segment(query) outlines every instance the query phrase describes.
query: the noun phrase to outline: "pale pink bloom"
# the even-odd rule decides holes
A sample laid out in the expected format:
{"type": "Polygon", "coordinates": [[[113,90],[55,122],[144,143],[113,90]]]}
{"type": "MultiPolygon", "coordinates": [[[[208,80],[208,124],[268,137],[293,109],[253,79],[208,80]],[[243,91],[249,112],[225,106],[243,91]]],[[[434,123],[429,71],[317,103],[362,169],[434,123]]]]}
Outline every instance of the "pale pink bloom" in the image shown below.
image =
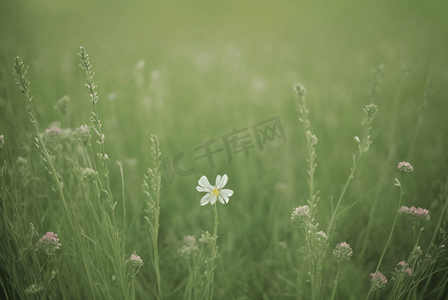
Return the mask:
{"type": "Polygon", "coordinates": [[[50,135],[58,135],[62,133],[62,130],[56,126],[55,126],[51,127],[52,128],[46,130],[46,133],[50,135]]]}
{"type": "Polygon", "coordinates": [[[62,246],[57,237],[58,235],[52,232],[47,232],[43,237],[39,239],[35,246],[36,246],[36,252],[39,248],[41,249],[48,255],[53,255],[55,251],[55,250],[60,249],[61,245],[62,246]]]}
{"type": "Polygon", "coordinates": [[[387,280],[385,276],[379,271],[372,273],[369,275],[372,276],[371,281],[372,282],[371,287],[371,291],[373,291],[379,288],[380,288],[384,287],[387,282],[387,280]]]}
{"type": "Polygon", "coordinates": [[[402,206],[399,210],[399,214],[406,213],[414,225],[418,225],[421,221],[429,221],[430,219],[429,211],[425,209],[421,208],[415,208],[413,205],[411,208],[405,207],[407,206],[402,206]]]}
{"type": "Polygon", "coordinates": [[[142,259],[136,253],[136,251],[134,251],[133,255],[132,253],[129,259],[125,261],[125,264],[131,263],[130,264],[135,267],[140,267],[144,264],[142,259]]]}
{"type": "Polygon", "coordinates": [[[403,161],[403,162],[398,163],[397,167],[400,171],[407,172],[413,172],[414,169],[412,165],[408,162],[403,161]]]}
{"type": "Polygon", "coordinates": [[[310,209],[308,205],[303,205],[305,206],[300,206],[294,209],[293,213],[291,215],[291,219],[292,221],[305,222],[308,220],[309,220],[310,214],[310,209]]]}
{"type": "Polygon", "coordinates": [[[410,265],[406,262],[404,261],[397,263],[397,266],[402,267],[400,268],[401,269],[395,268],[396,272],[393,273],[398,277],[396,278],[398,278],[404,275],[412,276],[413,270],[407,266],[409,266],[410,265]]]}
{"type": "Polygon", "coordinates": [[[396,265],[399,266],[403,266],[401,267],[407,266],[409,266],[407,265],[409,264],[404,261],[400,262],[396,265]]]}
{"type": "Polygon", "coordinates": [[[411,210],[412,214],[419,218],[423,219],[424,221],[428,221],[430,219],[429,212],[429,211],[425,209],[418,207],[420,208],[411,207],[411,210]]]}
{"type": "Polygon", "coordinates": [[[90,128],[86,125],[82,125],[78,128],[76,128],[75,134],[82,140],[85,142],[91,137],[90,132],[90,128]]]}
{"type": "Polygon", "coordinates": [[[178,253],[183,257],[188,259],[192,254],[195,255],[200,251],[197,245],[196,246],[196,241],[194,237],[192,236],[184,236],[183,241],[184,241],[184,245],[178,250],[178,253]]]}
{"type": "Polygon", "coordinates": [[[341,242],[341,243],[337,245],[335,249],[333,250],[333,254],[340,260],[347,259],[348,261],[353,254],[352,247],[351,249],[350,245],[345,242],[341,242]]]}
{"type": "Polygon", "coordinates": [[[184,236],[183,239],[186,244],[191,245],[195,244],[196,241],[194,237],[189,235],[188,236],[184,236]]]}
{"type": "Polygon", "coordinates": [[[86,125],[82,125],[78,128],[76,128],[76,133],[82,135],[88,134],[90,131],[89,127],[86,125]]]}
{"type": "Polygon", "coordinates": [[[399,211],[399,214],[406,213],[410,212],[409,211],[409,208],[405,206],[403,206],[399,209],[398,213],[399,211]]]}

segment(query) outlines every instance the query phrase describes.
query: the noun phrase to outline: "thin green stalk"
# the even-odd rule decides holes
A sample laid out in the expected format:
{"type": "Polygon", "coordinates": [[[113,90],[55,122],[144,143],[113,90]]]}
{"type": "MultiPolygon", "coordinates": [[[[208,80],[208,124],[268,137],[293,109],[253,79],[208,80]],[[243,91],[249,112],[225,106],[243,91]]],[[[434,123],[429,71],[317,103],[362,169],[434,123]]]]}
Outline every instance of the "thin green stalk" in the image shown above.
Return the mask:
{"type": "Polygon", "coordinates": [[[338,200],[337,204],[333,213],[330,220],[327,231],[327,235],[330,236],[331,231],[334,225],[333,223],[334,223],[338,214],[337,214],[339,206],[343,198],[350,183],[354,176],[354,173],[363,153],[361,150],[357,160],[356,161],[353,165],[351,172],[342,190],[338,200]]]}
{"type": "Polygon", "coordinates": [[[153,236],[154,254],[154,266],[156,273],[158,295],[159,300],[163,298],[163,296],[161,286],[161,279],[159,262],[158,243],[158,234],[159,220],[160,206],[158,206],[156,215],[155,216],[155,224],[157,224],[152,236],[153,236]]]}
{"type": "MultiPolygon", "coordinates": [[[[381,256],[376,268],[375,273],[378,271],[390,241],[395,227],[401,205],[402,197],[404,193],[404,191],[402,185],[398,180],[399,179],[395,179],[396,181],[396,185],[400,187],[400,194],[397,211],[396,210],[396,214],[393,225],[391,230],[386,244],[384,248],[381,256]]],[[[368,294],[367,295],[366,300],[368,299],[372,291],[371,289],[370,289],[368,294]]]]}
{"type": "Polygon", "coordinates": [[[202,245],[201,249],[197,258],[193,254],[193,283],[194,281],[193,290],[194,299],[199,299],[201,294],[200,287],[198,282],[198,278],[201,278],[198,271],[199,267],[199,262],[202,261],[203,254],[204,250],[204,245],[202,245]]]}
{"type": "MultiPolygon", "coordinates": [[[[400,194],[397,211],[396,210],[396,214],[392,228],[390,233],[386,244],[379,261],[377,265],[377,267],[375,271],[376,272],[378,271],[381,264],[383,258],[387,249],[388,245],[390,241],[395,227],[401,205],[402,197],[404,193],[403,188],[401,184],[399,184],[400,190],[400,194]]],[[[398,182],[397,178],[396,181],[398,182]]]]}
{"type": "Polygon", "coordinates": [[[422,228],[420,229],[416,240],[415,238],[415,234],[416,226],[413,226],[414,236],[414,250],[418,245],[419,240],[422,230],[422,228]]]}
{"type": "Polygon", "coordinates": [[[134,300],[135,300],[135,279],[133,275],[131,278],[131,299],[134,300]]]}
{"type": "Polygon", "coordinates": [[[431,246],[434,242],[438,231],[441,226],[442,220],[444,220],[446,211],[447,211],[448,207],[448,182],[447,184],[447,188],[445,192],[444,199],[445,197],[445,204],[442,210],[441,211],[437,224],[435,228],[433,236],[430,243],[431,246]]]}
{"type": "Polygon", "coordinates": [[[423,94],[423,98],[422,103],[420,107],[420,112],[418,118],[416,127],[412,142],[411,142],[407,158],[407,161],[409,161],[413,154],[415,147],[416,142],[420,131],[423,119],[423,114],[424,110],[428,105],[429,101],[429,97],[431,96],[433,92],[433,88],[432,84],[431,77],[428,77],[426,85],[426,88],[423,94]]]}
{"type": "Polygon", "coordinates": [[[217,234],[218,228],[218,224],[219,224],[218,220],[217,203],[216,203],[212,206],[214,206],[214,223],[213,244],[212,253],[210,265],[211,266],[210,273],[210,298],[208,299],[212,300],[213,299],[214,287],[214,281],[215,259],[217,256],[217,248],[216,244],[218,236],[217,234]]]}
{"type": "Polygon", "coordinates": [[[320,295],[322,288],[322,264],[323,256],[321,257],[317,257],[318,263],[316,264],[317,266],[316,271],[316,275],[315,275],[317,279],[316,282],[316,299],[320,299],[320,295]]]}
{"type": "MultiPolygon", "coordinates": [[[[414,244],[413,250],[412,250],[410,258],[407,260],[410,261],[411,259],[411,257],[415,252],[418,246],[419,239],[421,234],[422,230],[420,230],[416,238],[416,227],[414,224],[413,228],[414,244]]],[[[415,269],[415,265],[417,262],[417,260],[414,260],[412,266],[410,266],[413,270],[415,269]]]]}
{"type": "Polygon", "coordinates": [[[412,157],[414,150],[417,138],[422,124],[423,117],[422,113],[420,113],[418,119],[413,139],[410,145],[408,154],[407,159],[408,162],[411,157],[412,157]]]}
{"type": "Polygon", "coordinates": [[[333,300],[336,294],[337,287],[339,274],[341,260],[338,260],[338,265],[336,277],[334,281],[334,286],[332,294],[330,300],[333,300]]]}
{"type": "MultiPolygon", "coordinates": [[[[447,211],[448,205],[448,195],[446,195],[448,192],[448,187],[445,191],[444,195],[443,195],[445,199],[445,204],[442,210],[440,211],[442,212],[439,217],[437,224],[435,228],[433,236],[429,245],[433,245],[438,231],[441,226],[442,220],[443,220],[445,216],[445,212],[447,211]]],[[[426,282],[425,286],[422,291],[422,295],[423,295],[429,286],[431,280],[431,276],[426,282]]]]}
{"type": "Polygon", "coordinates": [[[375,104],[371,104],[366,106],[363,110],[365,114],[362,124],[364,127],[364,135],[362,141],[357,137],[354,138],[357,143],[358,143],[359,153],[357,161],[353,155],[353,165],[351,169],[351,172],[342,190],[335,209],[332,214],[328,228],[327,234],[329,238],[332,228],[335,226],[334,223],[342,212],[338,214],[338,209],[344,195],[350,183],[354,176],[355,171],[363,153],[368,151],[372,141],[370,137],[371,125],[377,112],[378,112],[378,108],[375,104]]]}
{"type": "Polygon", "coordinates": [[[380,180],[380,182],[378,188],[376,192],[375,199],[371,208],[369,216],[363,243],[361,251],[359,257],[358,262],[360,265],[363,261],[364,255],[367,248],[368,243],[368,239],[370,235],[370,231],[372,226],[379,198],[380,193],[385,180],[384,180],[386,176],[384,173],[380,180]]]}
{"type": "MultiPolygon", "coordinates": [[[[158,295],[158,299],[162,299],[163,297],[161,287],[161,279],[159,262],[158,243],[157,238],[158,240],[158,229],[157,231],[154,235],[153,241],[154,249],[154,267],[156,272],[157,286],[158,295]]],[[[157,215],[157,219],[156,220],[158,225],[159,220],[157,215]]]]}
{"type": "MultiPolygon", "coordinates": [[[[125,252],[126,232],[126,207],[126,202],[124,186],[124,177],[122,165],[118,160],[117,163],[120,169],[121,180],[122,184],[122,189],[123,209],[123,232],[122,251],[121,255],[124,257],[125,256],[125,252]]],[[[123,278],[125,278],[125,271],[123,267],[123,278]]]]}
{"type": "Polygon", "coordinates": [[[297,290],[296,295],[297,300],[301,300],[302,298],[302,279],[303,267],[303,263],[302,263],[299,270],[298,281],[297,286],[298,286],[297,290]]]}
{"type": "Polygon", "coordinates": [[[188,298],[186,299],[191,300],[192,295],[194,287],[194,275],[193,271],[195,271],[192,269],[190,260],[188,260],[189,278],[188,298]]]}

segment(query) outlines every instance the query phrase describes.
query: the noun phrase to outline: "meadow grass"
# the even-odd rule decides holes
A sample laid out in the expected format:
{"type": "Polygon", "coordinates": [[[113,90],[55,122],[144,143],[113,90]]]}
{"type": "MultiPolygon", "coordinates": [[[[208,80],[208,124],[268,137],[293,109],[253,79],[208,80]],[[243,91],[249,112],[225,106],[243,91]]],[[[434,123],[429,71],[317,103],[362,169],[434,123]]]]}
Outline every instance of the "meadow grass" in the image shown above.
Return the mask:
{"type": "MultiPolygon", "coordinates": [[[[217,268],[214,260],[219,258],[217,243],[218,215],[216,197],[213,204],[215,224],[213,235],[205,231],[199,241],[204,246],[198,246],[193,236],[184,237],[184,246],[179,248],[178,255],[191,262],[183,265],[190,275],[180,271],[178,279],[170,277],[162,280],[161,270],[167,263],[160,264],[159,249],[159,224],[162,182],[159,139],[151,135],[153,165],[144,176],[142,192],[148,196],[146,214],[149,234],[146,238],[152,268],[145,274],[154,274],[152,282],[143,285],[139,279],[144,273],[139,274],[144,262],[135,250],[129,257],[125,249],[136,239],[126,238],[126,226],[138,227],[126,219],[126,196],[122,164],[118,161],[121,192],[121,202],[114,201],[105,143],[106,139],[98,113],[98,97],[89,56],[82,46],[79,54],[87,82],[86,86],[93,108],[90,119],[92,126],[83,125],[75,130],[61,127],[60,123],[53,123],[44,132],[36,119],[33,99],[27,74],[28,69],[18,57],[14,60],[14,71],[19,89],[24,95],[28,114],[35,131],[28,139],[34,142],[34,147],[27,149],[28,156],[15,159],[5,156],[2,172],[4,231],[5,242],[2,252],[6,280],[1,280],[4,291],[9,297],[70,298],[81,297],[115,299],[157,298],[214,299],[214,290],[219,298],[226,297],[225,286],[218,287],[214,279],[217,268]],[[55,228],[37,241],[39,234],[37,229],[48,226],[55,228]],[[18,223],[22,218],[31,219],[37,218],[36,226],[32,223],[18,223]],[[37,200],[37,189],[45,189],[39,193],[43,199],[37,200]],[[96,151],[90,142],[93,138],[98,146],[96,151]],[[171,280],[179,282],[172,285],[163,283],[171,280]],[[68,288],[69,282],[73,282],[77,287],[68,288]],[[115,212],[121,206],[121,214],[115,212]],[[7,173],[16,175],[7,177],[7,173]]],[[[295,85],[295,91],[307,142],[309,199],[306,205],[294,209],[291,218],[304,230],[277,244],[279,252],[289,250],[289,262],[273,267],[277,277],[268,279],[276,290],[271,297],[324,299],[330,296],[338,299],[341,261],[345,258],[349,261],[354,252],[348,243],[340,243],[332,253],[338,258],[336,274],[330,275],[332,259],[327,257],[331,233],[342,214],[349,214],[354,208],[356,201],[340,209],[342,200],[353,178],[362,154],[368,151],[372,142],[370,135],[374,118],[379,109],[373,103],[364,108],[364,132],[362,138],[355,136],[354,140],[358,145],[358,156],[353,155],[352,167],[335,206],[331,197],[331,213],[326,233],[320,230],[315,218],[319,205],[319,192],[314,189],[314,175],[317,169],[316,154],[317,137],[309,131],[311,127],[305,98],[306,92],[302,85],[295,85]],[[332,285],[329,280],[335,278],[332,285]]],[[[386,285],[387,279],[379,270],[393,235],[399,214],[408,214],[413,225],[414,245],[407,260],[400,262],[394,272],[393,286],[389,293],[389,299],[444,297],[446,292],[447,268],[443,260],[446,240],[444,228],[440,227],[440,243],[435,243],[436,232],[443,221],[443,213],[439,216],[433,237],[423,258],[423,246],[419,245],[421,232],[420,221],[429,221],[429,211],[401,206],[405,192],[403,175],[401,181],[396,178],[395,183],[400,189],[393,225],[375,270],[371,274],[371,284],[366,297],[386,285]],[[445,274],[438,279],[440,271],[445,274]]],[[[64,116],[71,105],[69,97],[62,97],[54,107],[64,116]]],[[[211,185],[201,179],[197,190],[220,196],[220,190],[206,187],[211,185]]],[[[379,73],[375,73],[371,93],[371,101],[375,98],[378,89],[379,73]]],[[[413,168],[409,163],[401,162],[396,173],[414,172],[413,168]]],[[[409,152],[413,149],[422,121],[421,113],[409,152]]],[[[365,252],[372,241],[366,236],[361,247],[365,252]]],[[[229,286],[228,272],[223,268],[221,276],[229,286]]],[[[422,98],[424,105],[428,100],[430,83],[422,98]]],[[[227,293],[233,298],[238,297],[238,289],[227,293]]],[[[2,135],[2,148],[8,148],[8,142],[2,135]]],[[[219,175],[215,186],[222,188],[219,175]]],[[[370,232],[371,223],[367,223],[366,232],[370,232]]],[[[358,272],[363,263],[358,261],[358,272]]],[[[267,291],[261,297],[270,297],[267,291]]],[[[288,227],[298,226],[291,223],[288,227]]]]}
{"type": "MultiPolygon", "coordinates": [[[[257,9],[240,3],[238,12],[254,10],[272,21],[271,28],[239,15],[224,9],[214,13],[219,21],[229,14],[241,33],[233,38],[231,29],[223,29],[211,21],[180,13],[185,7],[179,4],[177,17],[165,21],[157,16],[144,24],[143,5],[126,20],[145,29],[149,35],[136,40],[133,49],[111,43],[120,37],[125,45],[131,36],[112,23],[111,40],[81,34],[85,42],[77,36],[97,18],[106,21],[113,17],[123,21],[122,13],[98,14],[102,6],[95,1],[86,13],[86,25],[67,19],[76,29],[64,29],[57,43],[22,24],[45,14],[52,25],[57,15],[65,12],[61,5],[45,12],[46,2],[40,8],[31,3],[13,22],[13,15],[1,17],[2,39],[0,100],[1,226],[1,287],[9,299],[446,299],[448,279],[445,248],[448,199],[446,96],[446,45],[437,6],[426,5],[427,16],[419,14],[421,7],[411,3],[408,13],[393,4],[373,4],[364,8],[385,18],[380,25],[369,15],[363,15],[362,26],[341,25],[361,40],[347,39],[342,34],[323,25],[345,18],[355,20],[354,8],[333,5],[334,14],[302,5],[300,19],[295,5],[286,3],[275,18],[271,7],[263,1],[257,9]],[[214,154],[214,169],[196,148],[213,138],[212,151],[224,147],[222,136],[247,127],[253,146],[246,157],[244,151],[228,157],[225,149],[214,154]],[[227,188],[234,191],[227,204],[202,205],[197,181],[205,174],[213,185],[217,175],[228,174],[227,188]],[[251,126],[275,117],[281,121],[288,141],[277,136],[260,151],[251,126]],[[189,38],[168,36],[161,45],[150,30],[159,26],[167,33],[186,22],[192,27],[181,31],[189,38]],[[179,152],[184,154],[178,166],[182,170],[195,169],[189,176],[170,168],[179,152]],[[412,173],[398,170],[397,164],[404,161],[415,167],[412,173]],[[361,38],[368,28],[378,30],[380,37],[361,38]],[[374,119],[369,117],[372,103],[379,107],[374,119]],[[420,19],[417,27],[410,20],[416,13],[420,19]],[[206,24],[219,33],[209,36],[206,24]],[[87,45],[88,53],[77,44],[87,45]],[[415,39],[405,35],[413,31],[415,39]]],[[[17,12],[19,4],[8,3],[7,10],[17,12]]],[[[45,31],[48,24],[36,22],[36,27],[45,31]]]]}

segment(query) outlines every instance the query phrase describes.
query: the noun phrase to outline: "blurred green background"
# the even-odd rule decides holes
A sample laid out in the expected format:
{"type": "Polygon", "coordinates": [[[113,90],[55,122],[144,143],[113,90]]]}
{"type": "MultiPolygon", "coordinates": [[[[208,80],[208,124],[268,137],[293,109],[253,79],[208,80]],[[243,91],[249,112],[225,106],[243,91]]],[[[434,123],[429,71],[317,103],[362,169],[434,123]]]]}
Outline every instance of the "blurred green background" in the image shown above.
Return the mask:
{"type": "MultiPolygon", "coordinates": [[[[25,132],[33,133],[23,99],[11,73],[13,58],[18,55],[30,68],[28,73],[39,123],[44,130],[55,120],[72,129],[87,124],[92,106],[84,87],[85,79],[77,53],[83,45],[90,55],[99,95],[99,113],[106,136],[106,151],[111,158],[111,176],[119,199],[120,195],[119,171],[114,161],[123,162],[129,218],[127,252],[138,251],[144,260],[148,233],[143,211],[146,205],[141,188],[143,175],[152,162],[149,135],[158,134],[163,158],[173,159],[176,154],[184,151],[181,168],[195,168],[194,174],[187,177],[177,176],[171,185],[163,176],[160,231],[162,275],[168,291],[173,290],[185,279],[186,270],[179,267],[181,259],[175,254],[183,235],[200,236],[201,230],[213,230],[212,208],[198,206],[201,195],[195,189],[199,177],[206,174],[212,183],[217,174],[229,174],[227,187],[235,191],[228,205],[220,207],[219,247],[222,259],[217,270],[217,297],[228,300],[231,292],[236,299],[285,299],[295,291],[279,277],[288,277],[295,283],[297,229],[290,222],[292,208],[305,204],[309,196],[307,187],[306,140],[292,90],[293,83],[300,82],[306,87],[311,131],[318,137],[316,185],[321,192],[317,218],[323,230],[329,222],[331,194],[337,198],[350,171],[352,156],[358,149],[353,137],[362,135],[363,107],[372,101],[370,91],[375,69],[383,63],[379,92],[373,101],[380,107],[371,132],[374,141],[369,152],[363,157],[343,203],[344,208],[357,200],[356,206],[342,216],[330,241],[330,249],[343,240],[354,246],[354,259],[344,267],[348,274],[340,284],[342,294],[357,299],[369,288],[369,273],[373,272],[393,222],[399,193],[392,180],[399,175],[395,165],[408,159],[416,171],[407,177],[408,187],[403,205],[423,207],[430,210],[432,219],[422,243],[430,239],[443,206],[439,195],[447,181],[448,83],[448,2],[444,1],[156,1],[0,1],[1,80],[0,85],[0,133],[19,150],[20,138],[25,132]],[[195,160],[195,149],[212,138],[219,140],[212,147],[223,148],[221,137],[235,129],[242,129],[276,116],[280,116],[288,141],[267,142],[264,152],[253,147],[246,158],[243,153],[234,154],[230,164],[224,151],[215,154],[216,169],[212,169],[207,159],[195,160]],[[357,260],[376,193],[379,198],[370,238],[372,242],[361,262],[357,260]],[[64,94],[71,97],[70,115],[62,119],[52,107],[64,94]],[[420,108],[429,76],[435,89],[424,112],[420,108]],[[420,114],[423,124],[416,136],[416,130],[420,114]],[[410,149],[415,135],[417,140],[411,154],[410,149]]],[[[412,250],[412,231],[403,219],[383,264],[391,268],[412,250]]],[[[143,278],[151,280],[152,270],[141,270],[143,278]]],[[[328,271],[333,272],[335,267],[330,256],[328,271]]],[[[323,284],[333,286],[330,279],[323,284]]]]}

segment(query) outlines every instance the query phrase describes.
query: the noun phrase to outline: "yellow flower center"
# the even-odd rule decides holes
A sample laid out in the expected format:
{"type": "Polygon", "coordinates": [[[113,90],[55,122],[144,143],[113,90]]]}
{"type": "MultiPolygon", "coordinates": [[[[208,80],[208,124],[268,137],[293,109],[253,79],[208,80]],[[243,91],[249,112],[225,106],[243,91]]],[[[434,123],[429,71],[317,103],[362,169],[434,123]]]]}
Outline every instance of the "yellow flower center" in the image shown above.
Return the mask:
{"type": "Polygon", "coordinates": [[[218,196],[219,195],[219,191],[216,187],[211,193],[213,195],[218,196]]]}

